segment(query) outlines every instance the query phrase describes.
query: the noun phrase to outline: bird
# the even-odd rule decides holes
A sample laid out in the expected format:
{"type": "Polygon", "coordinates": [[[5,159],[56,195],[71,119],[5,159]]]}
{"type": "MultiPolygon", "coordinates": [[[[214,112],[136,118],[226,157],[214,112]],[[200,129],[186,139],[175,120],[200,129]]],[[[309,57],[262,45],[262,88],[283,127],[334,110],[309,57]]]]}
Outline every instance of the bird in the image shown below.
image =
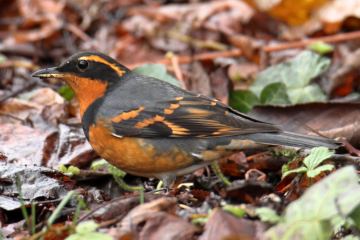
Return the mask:
{"type": "Polygon", "coordinates": [[[135,73],[105,54],[93,51],[86,51],[74,54],[57,67],[44,69],[34,72],[31,77],[48,78],[58,78],[64,81],[71,87],[78,99],[83,130],[87,139],[95,151],[108,162],[121,170],[136,176],[152,178],[157,178],[163,181],[164,187],[171,187],[177,176],[188,174],[210,164],[214,161],[241,151],[279,145],[291,147],[304,148],[325,147],[335,149],[341,144],[335,140],[314,136],[305,135],[284,131],[280,126],[252,118],[213,98],[182,89],[164,81],[135,73]]]}

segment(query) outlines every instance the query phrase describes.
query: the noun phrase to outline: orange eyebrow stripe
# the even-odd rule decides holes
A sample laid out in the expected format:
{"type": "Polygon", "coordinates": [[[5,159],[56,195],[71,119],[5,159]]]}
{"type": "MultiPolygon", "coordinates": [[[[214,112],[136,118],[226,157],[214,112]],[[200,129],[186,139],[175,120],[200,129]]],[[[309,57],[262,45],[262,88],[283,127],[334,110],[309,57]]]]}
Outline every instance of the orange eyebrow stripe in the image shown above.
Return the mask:
{"type": "Polygon", "coordinates": [[[122,70],[114,63],[110,63],[104,59],[100,57],[95,55],[90,55],[92,56],[84,56],[78,59],[79,60],[85,60],[97,62],[103,63],[109,66],[116,71],[119,76],[123,76],[122,75],[127,72],[123,70],[122,70]]]}
{"type": "Polygon", "coordinates": [[[141,107],[137,110],[135,110],[128,112],[123,112],[123,113],[119,115],[109,119],[109,121],[114,121],[112,122],[118,123],[122,121],[123,120],[128,120],[128,119],[137,117],[141,111],[145,109],[145,107],[141,107]]]}
{"type": "Polygon", "coordinates": [[[174,99],[178,101],[181,100],[185,97],[178,97],[174,99]]]}
{"type": "Polygon", "coordinates": [[[165,118],[166,117],[162,117],[158,115],[157,114],[154,118],[150,119],[145,119],[141,122],[138,122],[134,127],[139,129],[142,128],[147,127],[147,126],[152,124],[156,122],[163,122],[165,118]]]}

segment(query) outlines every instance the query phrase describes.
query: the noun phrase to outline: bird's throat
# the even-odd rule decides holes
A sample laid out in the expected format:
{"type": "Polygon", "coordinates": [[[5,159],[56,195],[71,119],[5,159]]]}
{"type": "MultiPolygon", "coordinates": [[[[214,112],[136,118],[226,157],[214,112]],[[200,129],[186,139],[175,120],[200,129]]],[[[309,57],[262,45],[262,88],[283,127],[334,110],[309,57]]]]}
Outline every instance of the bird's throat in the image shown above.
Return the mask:
{"type": "Polygon", "coordinates": [[[63,80],[71,87],[78,99],[79,103],[80,114],[81,118],[86,110],[92,103],[105,94],[107,87],[107,83],[105,82],[100,81],[96,80],[90,80],[86,78],[82,78],[77,76],[71,75],[69,75],[63,80]]]}

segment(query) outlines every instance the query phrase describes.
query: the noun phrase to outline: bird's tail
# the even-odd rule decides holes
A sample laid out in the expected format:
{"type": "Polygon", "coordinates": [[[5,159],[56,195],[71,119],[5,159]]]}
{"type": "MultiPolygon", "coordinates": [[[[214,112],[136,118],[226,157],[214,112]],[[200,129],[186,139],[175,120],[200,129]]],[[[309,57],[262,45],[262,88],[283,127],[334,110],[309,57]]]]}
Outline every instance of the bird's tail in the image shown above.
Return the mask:
{"type": "Polygon", "coordinates": [[[326,147],[332,149],[336,149],[343,144],[338,141],[322,137],[306,135],[288,132],[283,132],[275,133],[271,133],[251,134],[251,140],[256,141],[254,142],[275,145],[279,145],[293,147],[303,148],[326,147]]]}

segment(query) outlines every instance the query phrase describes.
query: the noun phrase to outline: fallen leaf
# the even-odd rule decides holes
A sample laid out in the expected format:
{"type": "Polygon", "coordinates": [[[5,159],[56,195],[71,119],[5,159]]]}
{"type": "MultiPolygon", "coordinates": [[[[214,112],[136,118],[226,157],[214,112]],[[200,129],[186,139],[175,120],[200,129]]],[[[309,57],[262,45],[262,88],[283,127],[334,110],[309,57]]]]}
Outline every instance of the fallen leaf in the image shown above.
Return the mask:
{"type": "Polygon", "coordinates": [[[11,180],[12,184],[6,184],[2,186],[3,190],[0,199],[0,207],[8,211],[13,210],[21,206],[20,200],[13,196],[18,196],[17,175],[19,175],[23,197],[25,204],[29,204],[33,200],[46,198],[47,199],[55,199],[65,197],[68,191],[64,187],[59,184],[58,177],[54,178],[55,175],[60,176],[64,176],[61,172],[48,168],[29,165],[23,165],[19,166],[14,164],[0,162],[0,177],[11,180]]]}
{"type": "Polygon", "coordinates": [[[182,240],[193,239],[196,233],[200,232],[200,229],[188,222],[184,220],[178,216],[165,212],[157,212],[152,214],[150,218],[148,218],[146,222],[139,235],[139,240],[156,240],[160,239],[169,240],[182,240]]]}
{"type": "Polygon", "coordinates": [[[274,192],[273,187],[272,185],[266,182],[262,181],[251,181],[241,180],[237,180],[232,182],[231,186],[230,186],[226,189],[227,193],[226,194],[226,198],[239,203],[256,203],[259,199],[265,195],[267,195],[274,192]]]}
{"type": "Polygon", "coordinates": [[[117,224],[118,228],[112,228],[108,233],[109,235],[118,239],[126,234],[131,233],[135,233],[139,231],[140,224],[145,222],[150,219],[155,213],[163,211],[168,211],[173,212],[176,206],[177,198],[168,197],[164,197],[159,199],[154,200],[148,203],[143,204],[136,207],[129,212],[120,223],[117,224]]]}
{"type": "Polygon", "coordinates": [[[357,148],[360,148],[360,119],[359,104],[355,103],[310,103],[306,104],[301,104],[294,106],[285,107],[267,106],[262,107],[258,106],[253,109],[249,114],[251,116],[260,120],[276,124],[281,125],[284,130],[298,133],[316,135],[313,131],[317,132],[329,138],[333,139],[339,137],[345,138],[350,144],[357,148]]]}
{"type": "Polygon", "coordinates": [[[191,86],[189,90],[198,93],[202,94],[206,96],[213,97],[212,88],[211,90],[210,80],[209,76],[199,61],[195,61],[191,66],[191,73],[190,80],[191,86]]]}
{"type": "Polygon", "coordinates": [[[265,231],[265,225],[258,221],[247,220],[247,219],[237,217],[227,212],[220,209],[215,209],[213,213],[210,217],[205,227],[205,231],[199,238],[199,240],[212,239],[234,239],[255,240],[258,235],[265,231]]]}

